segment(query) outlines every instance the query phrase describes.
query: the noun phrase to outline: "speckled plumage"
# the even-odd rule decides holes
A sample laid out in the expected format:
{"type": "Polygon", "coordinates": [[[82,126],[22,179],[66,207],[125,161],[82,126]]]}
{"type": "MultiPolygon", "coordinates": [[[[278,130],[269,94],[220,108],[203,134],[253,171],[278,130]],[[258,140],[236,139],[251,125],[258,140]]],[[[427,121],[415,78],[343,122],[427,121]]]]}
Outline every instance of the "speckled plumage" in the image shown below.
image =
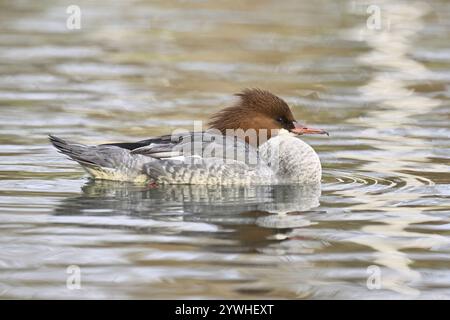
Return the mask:
{"type": "MultiPolygon", "coordinates": [[[[202,157],[197,154],[192,155],[192,148],[187,155],[180,154],[183,149],[178,150],[174,158],[155,158],[113,146],[88,146],[68,142],[52,136],[52,141],[59,150],[81,164],[94,178],[99,179],[140,182],[151,181],[163,184],[221,184],[225,185],[234,184],[273,184],[292,183],[313,184],[321,180],[321,167],[319,158],[310,146],[285,130],[280,130],[279,134],[266,142],[257,150],[251,147],[246,148],[247,154],[256,157],[253,162],[245,161],[249,158],[237,157],[235,153],[232,157],[202,157]]],[[[217,141],[223,142],[226,150],[226,142],[236,144],[233,139],[222,139],[217,141]]],[[[152,154],[150,146],[141,152],[152,154]]],[[[203,144],[205,148],[210,144],[203,144]]],[[[156,146],[161,149],[161,144],[156,146]]]]}
{"type": "Polygon", "coordinates": [[[271,184],[274,179],[273,171],[263,163],[261,163],[255,166],[249,165],[244,162],[233,160],[225,160],[221,158],[193,158],[195,159],[175,160],[158,160],[144,165],[144,172],[150,177],[158,183],[167,184],[198,184],[219,185],[242,184],[271,184]]]}

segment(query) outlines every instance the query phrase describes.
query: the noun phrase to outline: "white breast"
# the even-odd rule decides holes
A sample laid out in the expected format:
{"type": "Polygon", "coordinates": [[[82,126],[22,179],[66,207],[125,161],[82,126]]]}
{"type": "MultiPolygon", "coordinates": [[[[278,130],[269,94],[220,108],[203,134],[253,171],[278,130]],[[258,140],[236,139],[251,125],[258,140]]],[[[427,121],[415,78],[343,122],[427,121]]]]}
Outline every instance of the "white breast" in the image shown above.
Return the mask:
{"type": "Polygon", "coordinates": [[[266,142],[260,146],[259,150],[261,158],[266,162],[276,175],[280,183],[287,182],[293,182],[305,184],[313,184],[321,181],[322,170],[320,160],[313,148],[301,140],[285,130],[280,130],[279,134],[266,142]]]}

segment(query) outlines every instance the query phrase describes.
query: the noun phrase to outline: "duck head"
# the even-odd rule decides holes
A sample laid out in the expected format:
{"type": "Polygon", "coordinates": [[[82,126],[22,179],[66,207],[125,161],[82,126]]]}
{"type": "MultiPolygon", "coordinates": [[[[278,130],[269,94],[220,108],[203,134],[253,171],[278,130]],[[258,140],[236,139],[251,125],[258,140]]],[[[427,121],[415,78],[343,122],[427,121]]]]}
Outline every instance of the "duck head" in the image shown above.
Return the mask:
{"type": "Polygon", "coordinates": [[[276,134],[281,128],[297,135],[310,134],[328,134],[326,131],[307,127],[296,121],[287,103],[282,99],[267,91],[259,89],[246,89],[236,95],[238,99],[233,105],[225,108],[213,115],[208,123],[211,129],[219,130],[223,134],[229,134],[234,131],[236,136],[244,135],[243,138],[249,143],[259,145],[266,141],[276,134]],[[254,141],[249,140],[248,132],[252,131],[256,133],[257,139],[254,141]]]}

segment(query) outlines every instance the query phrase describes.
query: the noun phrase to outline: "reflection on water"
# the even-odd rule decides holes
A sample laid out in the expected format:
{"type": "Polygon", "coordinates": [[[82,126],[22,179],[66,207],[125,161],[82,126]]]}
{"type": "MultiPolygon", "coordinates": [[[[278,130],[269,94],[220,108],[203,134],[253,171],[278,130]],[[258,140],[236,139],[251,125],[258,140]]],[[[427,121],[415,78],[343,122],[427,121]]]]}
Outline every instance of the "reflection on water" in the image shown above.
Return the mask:
{"type": "Polygon", "coordinates": [[[449,298],[450,214],[450,148],[449,105],[450,53],[448,49],[450,4],[446,1],[378,1],[381,11],[381,30],[367,29],[367,1],[294,1],[246,0],[233,5],[212,1],[129,1],[106,4],[95,1],[77,1],[82,11],[82,30],[70,31],[65,28],[66,8],[57,1],[0,3],[0,145],[0,298],[255,298],[449,298]],[[46,139],[48,133],[90,143],[137,140],[179,127],[189,128],[194,120],[202,120],[229,101],[229,95],[245,87],[264,87],[284,97],[293,108],[296,118],[331,132],[331,138],[313,137],[304,138],[318,151],[325,171],[321,186],[266,186],[242,187],[168,186],[153,188],[120,183],[88,181],[79,167],[55,152],[46,139]],[[68,265],[81,267],[82,290],[69,290],[66,286],[68,265]],[[379,267],[381,288],[372,290],[366,286],[372,267],[379,267]]]}
{"type": "MultiPolygon", "coordinates": [[[[218,231],[223,227],[229,231],[239,231],[241,227],[248,229],[250,224],[255,231],[261,228],[273,229],[262,231],[268,235],[280,229],[308,226],[310,222],[303,213],[308,212],[317,212],[311,210],[319,206],[320,185],[301,186],[297,187],[287,186],[244,186],[240,187],[188,185],[161,186],[156,188],[139,187],[131,184],[103,181],[92,181],[83,186],[83,195],[65,199],[55,209],[54,215],[66,218],[60,221],[70,222],[66,216],[73,216],[76,221],[82,216],[107,217],[118,213],[145,220],[137,224],[131,223],[135,228],[169,228],[172,224],[174,229],[192,231],[200,224],[210,230],[218,231]]],[[[113,222],[116,227],[123,227],[123,223],[117,224],[113,222]]],[[[249,235],[243,234],[244,239],[249,235]]]]}
{"type": "MultiPolygon", "coordinates": [[[[370,124],[370,132],[365,133],[377,137],[371,145],[383,152],[371,152],[370,159],[364,154],[354,157],[363,160],[376,160],[362,164],[360,170],[368,172],[377,172],[387,176],[394,176],[406,185],[394,191],[394,194],[381,193],[376,200],[380,206],[390,206],[389,216],[381,216],[375,220],[379,225],[363,227],[367,236],[348,239],[351,241],[371,247],[376,251],[374,263],[387,267],[382,283],[383,287],[411,296],[420,296],[420,291],[407,285],[421,279],[420,273],[410,268],[412,261],[402,251],[406,249],[429,249],[450,244],[450,239],[439,235],[418,233],[407,230],[415,224],[443,221],[442,219],[422,213],[423,208],[404,208],[403,203],[416,197],[409,192],[413,187],[434,186],[434,182],[429,179],[404,172],[411,162],[423,162],[424,151],[433,148],[426,138],[400,135],[394,134],[400,129],[413,130],[420,127],[420,121],[415,116],[430,113],[441,104],[440,100],[415,92],[407,86],[411,83],[422,80],[432,76],[424,65],[410,58],[407,54],[414,50],[413,38],[424,26],[423,17],[430,11],[430,7],[424,3],[417,3],[414,7],[405,2],[394,3],[386,1],[380,3],[384,10],[385,30],[374,32],[367,31],[363,36],[372,50],[359,56],[360,63],[376,70],[367,84],[360,87],[362,98],[377,104],[379,108],[366,113],[365,117],[349,120],[357,124],[370,124]],[[385,154],[390,153],[392,159],[386,163],[385,154]],[[381,169],[376,161],[385,162],[381,169]],[[390,237],[396,237],[398,241],[392,242],[390,237]]],[[[366,205],[353,207],[360,210],[369,209],[366,205]]]]}

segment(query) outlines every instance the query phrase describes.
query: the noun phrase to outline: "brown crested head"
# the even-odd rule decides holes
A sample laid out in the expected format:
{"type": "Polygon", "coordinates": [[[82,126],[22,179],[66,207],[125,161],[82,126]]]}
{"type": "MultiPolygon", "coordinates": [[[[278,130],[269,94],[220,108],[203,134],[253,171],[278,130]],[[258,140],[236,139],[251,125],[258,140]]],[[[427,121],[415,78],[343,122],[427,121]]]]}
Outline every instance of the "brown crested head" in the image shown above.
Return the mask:
{"type": "Polygon", "coordinates": [[[227,129],[231,129],[235,130],[240,129],[246,131],[249,129],[255,129],[258,135],[261,129],[267,129],[269,139],[272,130],[285,129],[290,131],[295,128],[295,119],[289,107],[285,101],[273,94],[267,91],[259,89],[246,89],[236,95],[238,98],[237,102],[230,106],[223,109],[212,116],[209,125],[212,128],[220,130],[224,135],[227,129]]]}
{"type": "Polygon", "coordinates": [[[238,98],[237,102],[213,115],[208,123],[211,129],[219,130],[223,134],[228,134],[229,130],[237,130],[241,132],[233,134],[245,139],[249,143],[258,145],[269,139],[281,129],[285,129],[298,135],[307,134],[328,134],[325,130],[319,129],[309,128],[298,123],[295,119],[289,107],[285,101],[273,94],[267,91],[259,89],[246,89],[236,95],[238,98]],[[256,134],[256,140],[250,140],[248,134],[251,128],[256,134]]]}

